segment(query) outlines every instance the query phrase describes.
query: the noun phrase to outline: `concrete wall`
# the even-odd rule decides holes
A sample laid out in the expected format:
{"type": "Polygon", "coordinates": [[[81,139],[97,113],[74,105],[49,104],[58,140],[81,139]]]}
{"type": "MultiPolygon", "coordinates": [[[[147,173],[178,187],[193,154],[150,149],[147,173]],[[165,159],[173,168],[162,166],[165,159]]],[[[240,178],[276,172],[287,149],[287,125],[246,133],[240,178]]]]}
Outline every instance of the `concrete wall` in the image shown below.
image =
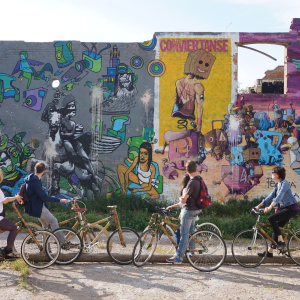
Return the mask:
{"type": "Polygon", "coordinates": [[[0,163],[6,177],[1,187],[7,195],[17,192],[25,176],[32,171],[36,161],[46,161],[47,173],[44,179],[44,186],[48,193],[60,197],[71,197],[77,194],[92,197],[101,193],[109,197],[113,194],[138,194],[155,199],[163,195],[171,201],[177,201],[187,159],[194,159],[197,163],[197,168],[203,177],[214,200],[221,202],[238,195],[252,197],[266,193],[273,187],[270,172],[274,166],[284,165],[287,169],[288,179],[296,189],[299,184],[300,159],[297,154],[299,134],[297,128],[300,123],[298,116],[299,106],[300,46],[297,41],[300,19],[294,19],[290,33],[155,33],[152,40],[142,43],[82,43],[75,41],[67,41],[48,43],[0,42],[0,48],[1,120],[0,163]],[[282,44],[287,47],[287,95],[237,95],[237,67],[238,44],[267,43],[282,44]],[[60,80],[60,86],[56,89],[52,87],[53,78],[60,80]]]}

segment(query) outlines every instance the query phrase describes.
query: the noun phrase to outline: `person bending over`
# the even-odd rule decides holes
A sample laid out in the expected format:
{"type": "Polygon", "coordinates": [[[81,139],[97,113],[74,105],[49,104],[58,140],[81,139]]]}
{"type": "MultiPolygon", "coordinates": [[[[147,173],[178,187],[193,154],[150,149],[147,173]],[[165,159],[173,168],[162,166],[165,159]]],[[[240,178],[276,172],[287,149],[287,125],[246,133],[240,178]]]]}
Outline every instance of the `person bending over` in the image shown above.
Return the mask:
{"type": "MultiPolygon", "coordinates": [[[[299,206],[295,198],[292,193],[289,183],[285,178],[286,176],[286,172],[285,168],[281,167],[275,167],[272,171],[272,179],[276,181],[275,187],[269,195],[260,204],[255,207],[257,211],[261,206],[266,205],[273,200],[269,206],[264,209],[264,213],[270,212],[274,206],[278,205],[275,214],[271,215],[268,219],[273,229],[273,233],[272,238],[277,243],[275,246],[276,248],[282,247],[286,246],[279,228],[284,226],[288,222],[290,218],[295,217],[299,212],[299,206]]],[[[267,257],[273,257],[273,248],[270,247],[268,250],[267,257]]],[[[264,256],[265,252],[263,253],[258,253],[259,256],[264,256]]]]}

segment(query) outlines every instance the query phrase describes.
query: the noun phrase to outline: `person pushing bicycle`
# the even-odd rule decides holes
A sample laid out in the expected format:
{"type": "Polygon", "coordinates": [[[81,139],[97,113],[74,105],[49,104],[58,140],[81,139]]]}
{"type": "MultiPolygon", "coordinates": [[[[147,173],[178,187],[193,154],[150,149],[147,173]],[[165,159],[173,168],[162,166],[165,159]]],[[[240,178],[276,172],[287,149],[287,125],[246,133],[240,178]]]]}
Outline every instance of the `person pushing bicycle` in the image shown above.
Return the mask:
{"type": "MultiPolygon", "coordinates": [[[[278,205],[275,211],[275,214],[271,215],[268,219],[273,229],[273,233],[272,238],[277,244],[273,247],[280,248],[286,245],[284,241],[279,227],[283,227],[290,219],[298,215],[300,209],[298,204],[295,198],[292,193],[289,183],[285,178],[286,176],[286,172],[285,168],[281,167],[275,167],[272,171],[272,179],[276,181],[275,186],[271,193],[258,205],[254,208],[257,210],[262,206],[267,204],[273,199],[272,203],[264,209],[264,213],[269,213],[274,206],[278,205]]],[[[270,247],[268,250],[267,257],[273,257],[273,248],[270,247]]],[[[258,255],[263,257],[265,255],[265,251],[264,253],[258,253],[258,255]]]]}

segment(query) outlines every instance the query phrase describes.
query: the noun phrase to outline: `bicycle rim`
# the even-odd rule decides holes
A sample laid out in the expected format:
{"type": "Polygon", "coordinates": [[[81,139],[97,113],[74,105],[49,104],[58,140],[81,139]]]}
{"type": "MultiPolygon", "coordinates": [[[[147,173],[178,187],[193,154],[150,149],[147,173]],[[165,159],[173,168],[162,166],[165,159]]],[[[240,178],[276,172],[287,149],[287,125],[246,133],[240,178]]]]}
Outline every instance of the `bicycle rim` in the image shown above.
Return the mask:
{"type": "MultiPolygon", "coordinates": [[[[61,248],[60,254],[57,259],[55,263],[62,265],[66,265],[71,263],[77,260],[80,255],[82,251],[82,241],[80,237],[74,229],[61,227],[53,231],[53,232],[60,242],[61,248]]],[[[46,252],[50,259],[52,259],[55,254],[56,253],[52,251],[52,245],[50,241],[47,241],[47,243],[46,252]]]]}
{"type": "Polygon", "coordinates": [[[207,222],[203,223],[198,225],[196,225],[196,229],[199,230],[205,229],[208,230],[214,231],[222,237],[221,231],[220,230],[215,224],[207,222]]]}
{"type": "Polygon", "coordinates": [[[38,230],[33,233],[33,235],[28,235],[24,240],[21,247],[21,255],[24,261],[30,266],[34,268],[42,269],[51,266],[55,262],[58,257],[60,253],[60,246],[59,242],[57,238],[54,234],[49,231],[45,230],[38,230]],[[50,245],[53,256],[50,259],[44,250],[47,248],[47,243],[51,244],[50,245]]]}
{"type": "Polygon", "coordinates": [[[236,262],[242,266],[248,268],[253,268],[259,266],[263,262],[266,257],[268,248],[266,238],[257,230],[252,229],[248,229],[242,231],[235,236],[232,243],[232,254],[236,262]],[[259,256],[258,253],[265,253],[264,257],[259,256]]]}
{"type": "Polygon", "coordinates": [[[201,230],[194,233],[190,238],[188,244],[186,256],[190,264],[196,269],[200,271],[208,272],[216,270],[222,265],[225,260],[226,256],[226,245],[223,239],[216,232],[209,230],[201,230]]]}
{"type": "Polygon", "coordinates": [[[119,229],[115,230],[110,236],[107,242],[107,252],[114,262],[123,265],[131,264],[132,262],[132,254],[134,246],[136,243],[139,237],[138,233],[133,230],[133,229],[125,227],[121,228],[124,240],[124,243],[121,243],[120,237],[119,234],[119,229]]]}
{"type": "Polygon", "coordinates": [[[289,238],[287,246],[288,252],[291,258],[296,264],[300,265],[300,242],[296,239],[300,239],[300,229],[296,231],[295,230],[294,235],[293,235],[289,238]]]}
{"type": "Polygon", "coordinates": [[[156,248],[158,239],[154,229],[152,228],[151,228],[142,233],[142,234],[137,241],[134,247],[132,254],[132,260],[134,264],[134,265],[139,267],[142,266],[148,262],[151,258],[156,248]]]}

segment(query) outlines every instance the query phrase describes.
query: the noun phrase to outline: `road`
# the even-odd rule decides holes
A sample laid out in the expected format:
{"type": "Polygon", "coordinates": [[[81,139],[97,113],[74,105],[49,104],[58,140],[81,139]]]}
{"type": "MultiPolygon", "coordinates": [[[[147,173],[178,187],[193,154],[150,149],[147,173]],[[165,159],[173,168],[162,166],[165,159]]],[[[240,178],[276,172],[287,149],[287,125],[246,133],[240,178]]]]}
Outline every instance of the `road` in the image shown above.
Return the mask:
{"type": "Polygon", "coordinates": [[[263,265],[255,269],[246,269],[236,265],[224,265],[216,271],[209,273],[200,272],[194,269],[188,264],[177,265],[159,264],[149,264],[139,269],[132,265],[122,266],[111,263],[76,263],[66,266],[53,266],[43,270],[31,269],[29,278],[30,286],[26,289],[18,287],[17,280],[19,276],[18,272],[6,269],[0,272],[0,299],[10,300],[41,299],[49,300],[72,299],[84,300],[93,299],[132,299],[136,300],[145,299],[150,300],[159,299],[223,299],[239,300],[286,299],[300,299],[300,267],[289,265],[263,265]]]}

